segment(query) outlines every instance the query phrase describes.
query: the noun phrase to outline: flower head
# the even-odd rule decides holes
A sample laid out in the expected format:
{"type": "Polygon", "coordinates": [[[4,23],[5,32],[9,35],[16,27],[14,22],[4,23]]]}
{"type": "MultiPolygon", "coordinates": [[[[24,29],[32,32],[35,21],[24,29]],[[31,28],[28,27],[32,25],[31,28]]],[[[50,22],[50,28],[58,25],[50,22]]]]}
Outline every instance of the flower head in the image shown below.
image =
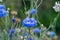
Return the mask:
{"type": "Polygon", "coordinates": [[[55,32],[54,31],[50,31],[49,33],[48,31],[48,35],[52,37],[55,36],[55,32]]]}
{"type": "Polygon", "coordinates": [[[36,28],[32,31],[34,31],[34,33],[40,33],[41,30],[38,28],[36,28]]]}
{"type": "Polygon", "coordinates": [[[30,12],[28,13],[32,14],[36,14],[37,13],[37,9],[34,9],[34,8],[28,11],[30,12]]]}
{"type": "Polygon", "coordinates": [[[33,38],[31,37],[27,40],[33,40],[33,38]]]}
{"type": "Polygon", "coordinates": [[[7,32],[12,33],[16,32],[15,31],[15,29],[11,29],[7,32]]]}
{"type": "Polygon", "coordinates": [[[14,23],[16,22],[16,18],[13,17],[12,20],[13,24],[14,23]]]}
{"type": "Polygon", "coordinates": [[[22,22],[21,21],[21,19],[20,18],[16,18],[16,23],[22,22]]]}
{"type": "Polygon", "coordinates": [[[14,33],[16,31],[14,29],[9,29],[11,30],[8,30],[9,35],[11,38],[14,33]]]}
{"type": "Polygon", "coordinates": [[[28,28],[37,26],[37,21],[33,18],[27,18],[23,20],[23,25],[24,27],[28,27],[28,28]]]}
{"type": "Polygon", "coordinates": [[[60,12],[60,6],[59,2],[55,2],[55,6],[53,6],[53,8],[56,12],[60,12]]]}
{"type": "Polygon", "coordinates": [[[15,10],[11,11],[11,13],[13,16],[17,15],[17,11],[13,11],[15,10]]]}

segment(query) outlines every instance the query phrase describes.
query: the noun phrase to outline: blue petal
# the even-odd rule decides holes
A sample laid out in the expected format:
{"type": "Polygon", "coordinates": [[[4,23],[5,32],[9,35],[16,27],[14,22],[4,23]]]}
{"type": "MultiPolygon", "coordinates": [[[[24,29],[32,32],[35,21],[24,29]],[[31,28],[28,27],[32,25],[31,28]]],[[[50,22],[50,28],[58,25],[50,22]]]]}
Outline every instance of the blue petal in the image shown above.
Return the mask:
{"type": "Polygon", "coordinates": [[[0,9],[5,9],[5,5],[0,4],[0,9]]]}
{"type": "Polygon", "coordinates": [[[1,18],[7,15],[7,14],[6,10],[2,9],[0,9],[0,18],[1,18]]]}

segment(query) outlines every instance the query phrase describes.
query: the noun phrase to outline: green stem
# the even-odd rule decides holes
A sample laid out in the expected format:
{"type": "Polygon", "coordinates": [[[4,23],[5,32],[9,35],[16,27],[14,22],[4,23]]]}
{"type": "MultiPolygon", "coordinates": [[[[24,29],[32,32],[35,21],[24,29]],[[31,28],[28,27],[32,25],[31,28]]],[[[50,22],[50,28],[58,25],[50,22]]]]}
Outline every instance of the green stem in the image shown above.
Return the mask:
{"type": "Polygon", "coordinates": [[[18,22],[16,25],[16,29],[18,26],[18,22]]]}
{"type": "MultiPolygon", "coordinates": [[[[39,24],[40,26],[41,24],[38,18],[38,14],[36,14],[37,20],[37,21],[39,24]]],[[[36,6],[36,10],[37,8],[37,3],[35,4],[36,6]]]]}
{"type": "Polygon", "coordinates": [[[36,5],[38,2],[38,0],[33,2],[35,3],[34,8],[37,8],[36,5]]]}
{"type": "Polygon", "coordinates": [[[33,7],[33,1],[35,0],[31,0],[31,5],[30,9],[34,8],[33,7]]]}
{"type": "Polygon", "coordinates": [[[60,15],[60,13],[58,13],[56,17],[54,19],[53,24],[52,22],[53,27],[52,28],[54,32],[55,30],[56,23],[58,19],[58,18],[60,15]]]}
{"type": "Polygon", "coordinates": [[[7,24],[10,25],[10,19],[9,14],[9,10],[7,10],[7,16],[8,14],[7,18],[9,23],[7,24]]]}
{"type": "Polygon", "coordinates": [[[37,8],[42,4],[43,0],[41,0],[41,1],[37,6],[37,8]]]}
{"type": "Polygon", "coordinates": [[[24,0],[23,1],[24,5],[25,7],[24,8],[26,13],[27,9],[27,8],[24,0]]]}
{"type": "Polygon", "coordinates": [[[7,16],[5,16],[5,26],[7,31],[8,29],[7,26],[8,28],[8,23],[7,16]]]}

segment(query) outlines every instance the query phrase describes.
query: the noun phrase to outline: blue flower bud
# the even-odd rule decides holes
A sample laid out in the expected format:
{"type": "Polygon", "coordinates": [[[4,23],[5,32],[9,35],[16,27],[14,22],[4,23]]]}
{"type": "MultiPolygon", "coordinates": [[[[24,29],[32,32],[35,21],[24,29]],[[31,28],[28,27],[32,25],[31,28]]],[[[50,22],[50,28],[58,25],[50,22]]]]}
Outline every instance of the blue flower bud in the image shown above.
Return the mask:
{"type": "Polygon", "coordinates": [[[42,31],[38,28],[36,28],[32,31],[34,31],[34,33],[40,33],[42,31]]]}
{"type": "Polygon", "coordinates": [[[9,37],[12,37],[13,33],[14,35],[15,29],[10,29],[9,31],[8,29],[9,37]]]}
{"type": "Polygon", "coordinates": [[[12,18],[12,22],[15,23],[16,22],[16,18],[12,18]]]}
{"type": "Polygon", "coordinates": [[[28,11],[30,12],[28,13],[33,14],[37,14],[37,9],[34,9],[34,8],[28,11]]]}
{"type": "Polygon", "coordinates": [[[29,38],[28,40],[33,40],[33,38],[29,38]]]}
{"type": "Polygon", "coordinates": [[[52,37],[55,36],[55,32],[51,31],[47,34],[52,37]]]}

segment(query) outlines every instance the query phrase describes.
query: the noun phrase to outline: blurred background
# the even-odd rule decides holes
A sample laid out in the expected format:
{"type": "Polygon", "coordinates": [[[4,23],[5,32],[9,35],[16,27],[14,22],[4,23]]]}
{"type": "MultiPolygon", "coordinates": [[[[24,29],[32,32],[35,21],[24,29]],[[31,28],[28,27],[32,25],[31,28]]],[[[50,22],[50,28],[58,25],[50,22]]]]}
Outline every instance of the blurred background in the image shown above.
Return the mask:
{"type": "MultiPolygon", "coordinates": [[[[43,2],[39,8],[38,9],[38,17],[40,18],[38,18],[40,22],[46,26],[47,28],[52,20],[53,21],[54,18],[58,13],[54,11],[52,7],[54,6],[56,1],[60,1],[58,0],[43,0],[43,2]]],[[[3,0],[3,4],[7,5],[6,6],[6,8],[10,8],[10,12],[11,10],[15,10],[18,11],[18,15],[17,16],[22,19],[20,20],[23,20],[26,16],[24,12],[25,10],[24,9],[24,5],[25,7],[23,0],[3,0]]],[[[59,17],[57,22],[56,25],[56,32],[59,33],[60,31],[60,17],[59,17]]],[[[30,0],[24,0],[27,6],[27,11],[30,7],[30,0]]],[[[3,23],[0,19],[1,23],[0,21],[0,25],[3,25],[3,23]]],[[[40,1],[41,0],[39,0],[38,4],[40,1]]]]}

